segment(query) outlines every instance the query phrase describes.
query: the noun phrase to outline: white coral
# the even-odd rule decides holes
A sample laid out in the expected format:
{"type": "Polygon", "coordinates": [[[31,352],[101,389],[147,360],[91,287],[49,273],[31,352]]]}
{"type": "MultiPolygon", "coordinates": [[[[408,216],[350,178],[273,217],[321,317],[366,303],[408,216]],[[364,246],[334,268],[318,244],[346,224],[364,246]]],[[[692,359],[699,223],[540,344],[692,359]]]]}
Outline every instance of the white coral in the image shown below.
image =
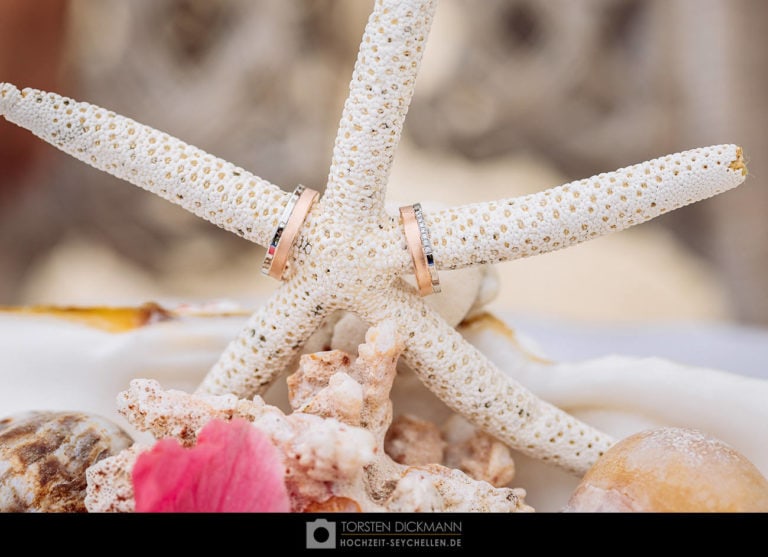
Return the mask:
{"type": "MultiPolygon", "coordinates": [[[[355,362],[341,350],[303,356],[298,372],[289,379],[290,403],[297,410],[288,415],[257,397],[250,401],[230,396],[191,395],[178,391],[164,391],[154,380],[135,380],[119,398],[120,411],[137,429],[149,431],[159,438],[174,437],[188,445],[194,443],[197,431],[211,419],[245,418],[269,435],[284,457],[287,484],[294,510],[328,510],[341,507],[370,511],[511,511],[532,510],[523,502],[524,490],[497,487],[436,463],[417,466],[396,463],[384,452],[384,437],[392,420],[392,407],[389,395],[396,371],[396,364],[403,346],[397,335],[395,323],[388,322],[369,330],[355,362]]],[[[132,509],[132,491],[127,483],[139,449],[133,448],[89,470],[87,507],[92,511],[123,511],[132,509]]],[[[409,437],[419,439],[405,427],[399,441],[409,437]]]]}

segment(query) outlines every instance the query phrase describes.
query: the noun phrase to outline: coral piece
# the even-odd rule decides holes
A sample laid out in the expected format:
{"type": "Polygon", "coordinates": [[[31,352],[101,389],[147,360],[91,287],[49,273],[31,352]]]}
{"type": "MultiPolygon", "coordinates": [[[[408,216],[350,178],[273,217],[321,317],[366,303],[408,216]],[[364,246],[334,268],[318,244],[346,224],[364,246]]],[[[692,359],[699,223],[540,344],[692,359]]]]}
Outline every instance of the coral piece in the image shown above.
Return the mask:
{"type": "Polygon", "coordinates": [[[288,512],[290,505],[283,477],[282,456],[267,437],[245,420],[237,419],[232,421],[212,420],[198,433],[196,447],[184,449],[176,439],[168,438],[158,441],[152,449],[140,454],[132,470],[136,512],[288,512]]]}
{"type": "MultiPolygon", "coordinates": [[[[155,380],[134,380],[128,390],[119,397],[121,411],[135,427],[152,432],[157,437],[172,436],[188,444],[193,442],[201,425],[213,419],[245,419],[269,436],[282,454],[286,472],[285,478],[293,510],[320,511],[444,510],[449,511],[516,511],[531,510],[523,501],[525,491],[517,489],[497,488],[435,463],[413,466],[397,464],[383,451],[384,438],[392,418],[392,405],[389,397],[398,357],[403,348],[394,323],[387,322],[370,330],[356,360],[339,351],[303,356],[298,371],[290,380],[290,403],[299,410],[287,415],[256,397],[253,401],[239,400],[234,396],[191,395],[175,391],[163,391],[155,380]]],[[[113,510],[129,508],[124,502],[110,501],[103,495],[113,493],[124,497],[133,457],[125,453],[101,464],[89,473],[89,510],[113,510]],[[117,486],[110,490],[109,482],[117,486]]]]}
{"type": "MultiPolygon", "coordinates": [[[[520,331],[514,332],[499,319],[487,314],[462,323],[458,331],[502,369],[544,399],[620,439],[640,431],[664,425],[699,429],[721,439],[749,458],[768,478],[768,446],[761,442],[761,425],[768,420],[768,380],[676,363],[657,358],[606,357],[573,363],[551,361],[520,331]],[[716,400],[718,412],[712,412],[712,400],[716,400]]],[[[202,309],[186,308],[184,313],[205,313],[205,317],[185,317],[178,308],[168,308],[172,320],[117,335],[44,315],[6,314],[0,347],[6,362],[0,374],[8,388],[0,390],[0,406],[16,412],[26,408],[52,406],[60,396],[70,401],[64,406],[108,416],[114,407],[114,394],[133,377],[151,375],[168,388],[193,390],[195,377],[200,377],[242,322],[243,311],[230,304],[202,309]],[[64,373],[69,385],[66,393],[55,390],[56,380],[64,373]],[[36,350],[33,339],[43,335],[50,339],[44,351],[36,350]],[[110,374],[99,373],[108,367],[110,374]]],[[[564,507],[580,480],[540,462],[515,455],[516,485],[524,485],[530,495],[525,500],[539,511],[558,511],[564,507]]],[[[399,363],[392,396],[395,412],[411,413],[443,427],[451,412],[399,363]]],[[[282,380],[266,397],[271,405],[287,400],[282,380]]],[[[347,343],[346,334],[334,330],[332,347],[347,343]]],[[[316,350],[321,350],[330,336],[326,336],[316,350]]],[[[443,461],[447,466],[456,467],[458,463],[443,461]]]]}
{"type": "Polygon", "coordinates": [[[720,440],[694,430],[675,428],[659,428],[632,435],[613,446],[585,476],[566,507],[566,511],[607,512],[768,512],[768,482],[748,459],[720,440]]]}
{"type": "Polygon", "coordinates": [[[135,463],[141,453],[150,448],[139,444],[134,445],[114,456],[103,460],[87,469],[86,473],[87,485],[87,490],[84,502],[87,510],[92,513],[103,512],[135,512],[135,504],[133,483],[131,473],[135,463]]]}
{"type": "Polygon", "coordinates": [[[117,426],[101,417],[79,413],[57,412],[31,412],[0,420],[0,512],[84,512],[86,508],[84,501],[86,493],[86,469],[97,462],[126,448],[132,443],[132,439],[117,426]]]}
{"type": "MultiPolygon", "coordinates": [[[[443,457],[446,444],[442,437],[440,430],[435,424],[409,415],[403,415],[396,418],[392,423],[385,438],[384,447],[386,452],[396,463],[416,466],[443,462],[443,457]]],[[[474,479],[485,479],[474,476],[470,474],[474,479]]]]}
{"type": "MultiPolygon", "coordinates": [[[[405,344],[404,360],[438,397],[481,429],[528,455],[577,472],[585,472],[614,440],[532,395],[461,338],[401,277],[412,272],[401,223],[384,209],[385,190],[436,7],[435,0],[378,0],[366,27],[338,131],[325,195],[313,208],[300,231],[280,288],[251,318],[199,387],[199,394],[233,394],[248,397],[261,392],[284,370],[325,317],[337,310],[350,310],[373,326],[394,319],[405,344]]],[[[721,145],[673,155],[523,198],[471,205],[424,215],[432,235],[436,268],[449,269],[547,252],[637,224],[665,212],[737,186],[746,174],[740,147],[721,145]]],[[[39,91],[0,83],[0,114],[81,160],[153,192],[249,240],[267,246],[289,194],[243,170],[155,130],[96,107],[39,91]]]]}
{"type": "Polygon", "coordinates": [[[155,380],[133,380],[128,391],[121,393],[118,403],[120,412],[139,430],[151,432],[156,438],[175,437],[188,446],[194,445],[198,431],[212,419],[224,419],[241,418],[249,421],[269,434],[285,456],[287,486],[294,499],[312,499],[328,495],[325,483],[354,473],[373,459],[374,438],[365,430],[350,427],[336,420],[327,420],[311,414],[297,413],[286,416],[277,408],[265,404],[259,396],[252,401],[238,400],[234,395],[214,396],[194,396],[178,391],[163,391],[155,380]]]}
{"type": "Polygon", "coordinates": [[[231,419],[238,406],[238,399],[233,395],[220,397],[210,402],[189,398],[188,394],[180,391],[160,391],[159,384],[154,381],[146,381],[139,383],[132,380],[130,389],[119,394],[117,399],[118,409],[133,425],[143,431],[150,431],[158,438],[172,437],[178,439],[185,446],[192,447],[197,439],[198,431],[213,418],[231,419]],[[172,408],[176,413],[180,412],[180,407],[184,407],[184,420],[169,418],[168,410],[172,408]]]}
{"type": "Polygon", "coordinates": [[[452,416],[446,423],[444,427],[445,436],[448,446],[445,457],[445,464],[450,467],[459,469],[475,479],[486,481],[492,485],[502,487],[510,484],[515,476],[515,464],[509,450],[505,445],[484,432],[476,430],[473,426],[458,416],[452,416]]]}
{"type": "Polygon", "coordinates": [[[410,467],[405,470],[389,498],[387,509],[394,512],[437,512],[441,511],[460,512],[489,512],[532,511],[533,509],[522,502],[526,491],[518,489],[495,488],[486,482],[474,480],[457,470],[437,465],[410,467]]]}

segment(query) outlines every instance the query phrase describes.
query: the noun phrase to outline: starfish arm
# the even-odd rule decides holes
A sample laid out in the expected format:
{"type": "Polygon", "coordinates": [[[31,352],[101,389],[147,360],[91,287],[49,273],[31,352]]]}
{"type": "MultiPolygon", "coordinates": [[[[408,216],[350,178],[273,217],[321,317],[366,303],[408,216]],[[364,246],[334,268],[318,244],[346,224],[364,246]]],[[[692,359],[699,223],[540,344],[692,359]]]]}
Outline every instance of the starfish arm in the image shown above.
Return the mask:
{"type": "Polygon", "coordinates": [[[335,142],[331,167],[323,203],[337,213],[359,221],[376,222],[384,212],[385,189],[394,155],[414,89],[416,79],[436,5],[436,0],[377,0],[366,27],[335,142]]]}
{"type": "MultiPolygon", "coordinates": [[[[734,188],[744,181],[746,174],[741,148],[735,145],[718,145],[674,154],[523,197],[468,205],[425,215],[432,241],[436,265],[443,269],[454,269],[476,264],[494,263],[553,251],[644,222],[670,211],[734,188]]],[[[404,270],[408,269],[408,261],[403,261],[404,270]]]]}
{"type": "Polygon", "coordinates": [[[263,392],[299,352],[304,343],[322,322],[327,312],[324,295],[313,289],[307,280],[300,276],[295,276],[281,286],[260,309],[251,316],[237,338],[231,342],[197,389],[197,393],[218,395],[232,393],[241,398],[250,398],[263,392]]]}
{"type": "Polygon", "coordinates": [[[611,438],[550,404],[538,398],[508,375],[502,372],[419,298],[404,289],[393,289],[393,297],[384,304],[370,306],[361,312],[362,317],[375,325],[388,318],[396,320],[406,345],[403,357],[425,385],[451,408],[466,417],[477,426],[515,449],[535,458],[550,462],[576,473],[585,473],[613,442],[611,438]]]}
{"type": "Polygon", "coordinates": [[[156,194],[217,225],[265,247],[271,239],[289,195],[277,187],[232,164],[217,158],[166,134],[96,106],[33,89],[18,90],[14,85],[0,82],[0,116],[26,129],[70,155],[90,165],[156,194]]]}

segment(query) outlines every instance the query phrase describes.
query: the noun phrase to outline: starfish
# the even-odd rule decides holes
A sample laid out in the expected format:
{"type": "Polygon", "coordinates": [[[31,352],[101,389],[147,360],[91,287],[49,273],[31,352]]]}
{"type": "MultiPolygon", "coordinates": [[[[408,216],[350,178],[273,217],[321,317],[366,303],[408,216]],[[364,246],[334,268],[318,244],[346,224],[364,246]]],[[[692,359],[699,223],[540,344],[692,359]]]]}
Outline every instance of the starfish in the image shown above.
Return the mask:
{"type": "MultiPolygon", "coordinates": [[[[378,0],[367,24],[342,115],[325,192],[306,215],[277,291],[250,317],[239,336],[231,342],[198,389],[199,394],[251,396],[262,392],[295,357],[304,343],[331,313],[340,310],[352,311],[373,326],[393,319],[405,343],[404,359],[426,385],[449,406],[486,431],[519,451],[578,473],[586,471],[613,442],[611,438],[540,399],[497,368],[424,302],[403,277],[413,270],[401,221],[385,209],[386,186],[437,3],[432,0],[378,0]]],[[[492,263],[549,252],[646,221],[663,213],[738,186],[747,174],[740,147],[721,145],[678,153],[520,198],[473,204],[423,215],[431,236],[435,266],[439,271],[492,263]]],[[[82,161],[150,191],[239,236],[268,247],[291,194],[245,170],[158,131],[98,107],[52,94],[2,83],[0,87],[0,114],[82,161]]]]}

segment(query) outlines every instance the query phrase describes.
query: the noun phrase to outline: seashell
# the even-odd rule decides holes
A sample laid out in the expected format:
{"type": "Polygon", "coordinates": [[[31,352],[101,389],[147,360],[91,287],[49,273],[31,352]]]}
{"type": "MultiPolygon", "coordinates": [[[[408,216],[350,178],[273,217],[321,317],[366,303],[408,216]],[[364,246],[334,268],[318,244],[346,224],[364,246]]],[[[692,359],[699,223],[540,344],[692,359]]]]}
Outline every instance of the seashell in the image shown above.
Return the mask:
{"type": "Polygon", "coordinates": [[[613,446],[586,474],[565,510],[575,512],[768,512],[768,482],[747,458],[723,442],[694,430],[678,428],[658,428],[630,436],[613,446]]]}
{"type": "MultiPolygon", "coordinates": [[[[768,476],[768,444],[764,443],[763,425],[768,421],[768,380],[681,364],[660,358],[637,358],[614,355],[577,362],[554,362],[545,358],[534,344],[491,314],[486,313],[464,322],[457,329],[503,370],[544,399],[619,439],[644,430],[665,426],[700,430],[721,439],[746,456],[762,474],[768,476]]],[[[518,454],[514,454],[516,471],[515,483],[524,486],[530,495],[525,499],[539,511],[555,511],[562,509],[578,484],[578,479],[518,454]]]]}
{"type": "Polygon", "coordinates": [[[87,414],[66,412],[29,412],[0,420],[0,512],[85,512],[84,500],[86,493],[86,468],[104,458],[116,454],[132,445],[132,439],[117,426],[101,417],[87,414]]]}
{"type": "MultiPolygon", "coordinates": [[[[0,309],[0,380],[11,387],[0,389],[0,408],[9,414],[36,407],[70,407],[105,416],[124,426],[138,440],[151,441],[151,436],[136,432],[116,411],[113,398],[135,377],[157,378],[167,388],[192,392],[230,340],[236,336],[251,310],[229,302],[197,306],[181,305],[164,309],[153,306],[119,309],[65,310],[52,308],[0,309]]],[[[502,369],[543,398],[618,438],[659,426],[686,427],[708,432],[745,454],[764,475],[768,476],[768,444],[762,442],[762,426],[768,419],[768,380],[679,364],[664,359],[612,356],[572,363],[550,361],[525,337],[489,313],[477,313],[476,307],[457,329],[502,369]]],[[[542,511],[562,510],[580,480],[535,460],[514,453],[515,484],[524,486],[529,494],[525,501],[542,511]]],[[[420,383],[413,373],[401,366],[391,394],[395,414],[412,414],[421,419],[442,425],[453,413],[420,383]]],[[[353,355],[365,326],[349,314],[333,315],[308,352],[347,347],[353,355]]],[[[286,381],[277,381],[264,398],[288,411],[286,381]]],[[[493,281],[490,274],[482,280],[493,281]]]]}
{"type": "Polygon", "coordinates": [[[244,309],[220,304],[216,306],[178,306],[169,311],[154,305],[121,308],[58,308],[52,307],[0,308],[0,353],[2,357],[0,380],[7,387],[0,389],[0,409],[7,415],[23,412],[31,408],[75,408],[83,412],[101,415],[127,428],[127,424],[116,411],[114,397],[136,376],[157,377],[173,388],[190,391],[194,389],[231,338],[235,337],[249,313],[244,309]]]}

